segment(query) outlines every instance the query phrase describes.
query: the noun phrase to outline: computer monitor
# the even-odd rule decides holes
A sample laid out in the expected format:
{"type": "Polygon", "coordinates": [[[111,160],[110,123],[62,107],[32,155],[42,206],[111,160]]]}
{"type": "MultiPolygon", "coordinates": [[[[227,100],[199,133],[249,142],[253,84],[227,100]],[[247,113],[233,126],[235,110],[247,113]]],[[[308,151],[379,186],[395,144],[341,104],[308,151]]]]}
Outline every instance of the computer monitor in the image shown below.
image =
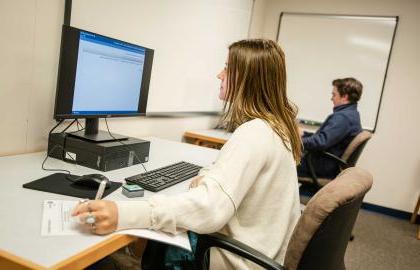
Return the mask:
{"type": "MultiPolygon", "coordinates": [[[[112,141],[116,135],[110,136],[108,132],[98,131],[98,118],[113,117],[124,117],[145,115],[154,51],[148,48],[72,27],[63,24],[55,106],[54,116],[56,120],[86,118],[85,131],[72,133],[72,135],[95,141],[112,141]]],[[[116,139],[124,139],[121,135],[116,139]]]]}

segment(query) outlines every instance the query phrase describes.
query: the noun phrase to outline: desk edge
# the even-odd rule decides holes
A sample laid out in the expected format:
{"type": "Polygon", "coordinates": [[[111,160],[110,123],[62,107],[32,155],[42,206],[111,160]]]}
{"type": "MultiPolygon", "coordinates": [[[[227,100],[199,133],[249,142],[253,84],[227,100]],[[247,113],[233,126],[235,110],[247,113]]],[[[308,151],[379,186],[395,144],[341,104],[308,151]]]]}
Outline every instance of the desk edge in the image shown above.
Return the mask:
{"type": "Polygon", "coordinates": [[[33,262],[5,251],[0,249],[0,268],[3,269],[32,269],[36,270],[40,269],[44,269],[46,268],[33,262]],[[5,267],[7,268],[2,268],[5,267]]]}
{"type": "Polygon", "coordinates": [[[77,254],[54,265],[50,269],[60,270],[81,269],[86,267],[110,254],[119,249],[129,244],[137,239],[137,237],[129,235],[115,235],[95,245],[88,248],[77,254]]]}

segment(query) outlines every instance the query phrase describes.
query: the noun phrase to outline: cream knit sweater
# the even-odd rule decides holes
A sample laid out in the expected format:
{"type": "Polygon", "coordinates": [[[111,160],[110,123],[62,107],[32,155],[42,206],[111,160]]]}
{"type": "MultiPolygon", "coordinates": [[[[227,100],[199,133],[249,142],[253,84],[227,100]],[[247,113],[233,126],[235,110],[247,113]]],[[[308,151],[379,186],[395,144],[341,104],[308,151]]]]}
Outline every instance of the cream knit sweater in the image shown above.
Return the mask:
{"type": "MultiPolygon", "coordinates": [[[[147,228],[155,230],[160,230],[174,234],[188,230],[200,233],[222,232],[256,249],[279,262],[283,263],[287,245],[294,227],[300,215],[296,165],[291,152],[287,150],[279,136],[262,120],[256,119],[245,123],[238,127],[224,146],[214,164],[199,173],[205,177],[199,186],[181,194],[173,196],[157,195],[146,201],[118,201],[118,229],[133,228],[147,228]]],[[[211,256],[211,269],[258,269],[255,265],[240,258],[222,251],[212,249],[211,256]]]]}

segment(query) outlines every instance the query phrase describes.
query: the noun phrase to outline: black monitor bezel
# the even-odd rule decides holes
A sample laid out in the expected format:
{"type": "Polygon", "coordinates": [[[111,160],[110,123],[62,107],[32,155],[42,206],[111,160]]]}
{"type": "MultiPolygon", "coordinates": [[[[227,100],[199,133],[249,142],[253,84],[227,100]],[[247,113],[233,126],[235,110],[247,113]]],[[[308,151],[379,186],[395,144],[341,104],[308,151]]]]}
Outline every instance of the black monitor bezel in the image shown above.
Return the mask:
{"type": "Polygon", "coordinates": [[[66,25],[62,25],[62,34],[58,73],[55,104],[54,111],[54,119],[58,120],[65,119],[96,118],[119,117],[127,117],[144,116],[146,112],[151,73],[154,54],[154,50],[146,47],[124,41],[111,37],[66,25]],[[96,114],[86,115],[72,114],[72,110],[74,90],[76,76],[77,62],[79,43],[80,31],[89,33],[103,37],[110,38],[129,45],[140,46],[146,50],[142,78],[142,82],[140,88],[140,95],[139,99],[138,110],[136,113],[124,114],[96,114]]]}

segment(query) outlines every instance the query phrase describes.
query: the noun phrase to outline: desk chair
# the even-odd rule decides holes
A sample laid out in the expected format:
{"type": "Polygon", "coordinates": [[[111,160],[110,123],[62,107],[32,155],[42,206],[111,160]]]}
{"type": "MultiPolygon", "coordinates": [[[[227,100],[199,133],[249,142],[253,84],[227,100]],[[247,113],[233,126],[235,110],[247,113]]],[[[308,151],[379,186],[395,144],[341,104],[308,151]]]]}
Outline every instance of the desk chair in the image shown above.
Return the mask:
{"type": "MultiPolygon", "coordinates": [[[[321,154],[336,161],[338,164],[341,171],[347,168],[355,166],[364,148],[368,141],[372,137],[372,133],[368,131],[362,131],[355,137],[347,147],[342,156],[338,157],[326,151],[322,151],[321,154]]],[[[310,177],[299,177],[298,180],[301,183],[308,184],[308,183],[315,187],[317,190],[324,186],[332,180],[332,178],[323,178],[317,177],[314,166],[312,160],[313,152],[308,152],[306,155],[309,169],[310,177]]]]}
{"type": "Polygon", "coordinates": [[[349,168],[340,173],[336,180],[331,182],[317,192],[308,203],[294,230],[288,246],[283,266],[260,252],[240,242],[219,233],[204,235],[199,234],[196,253],[196,269],[208,269],[209,255],[209,248],[215,247],[229,251],[239,256],[254,262],[266,269],[304,270],[308,269],[345,270],[344,257],[350,235],[364,196],[372,186],[372,175],[359,168],[349,168]]]}

